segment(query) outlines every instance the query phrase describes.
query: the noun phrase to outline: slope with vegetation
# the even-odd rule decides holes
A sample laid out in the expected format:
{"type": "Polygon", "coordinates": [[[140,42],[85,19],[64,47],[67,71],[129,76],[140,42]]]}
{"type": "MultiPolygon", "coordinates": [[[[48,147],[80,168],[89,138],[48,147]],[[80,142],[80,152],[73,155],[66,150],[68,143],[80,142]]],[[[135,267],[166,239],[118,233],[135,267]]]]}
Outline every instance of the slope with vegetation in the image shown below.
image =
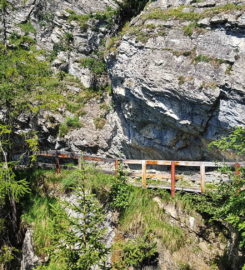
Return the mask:
{"type": "Polygon", "coordinates": [[[126,0],[122,1],[93,0],[89,1],[32,1],[0,0],[0,181],[0,270],[26,269],[52,270],[75,269],[87,270],[95,268],[121,270],[133,268],[140,269],[146,266],[164,269],[241,269],[244,262],[244,171],[235,177],[231,174],[232,181],[219,186],[217,190],[202,196],[179,194],[172,200],[168,193],[152,190],[144,190],[127,185],[121,171],[118,177],[101,174],[84,163],[83,170],[64,171],[60,174],[35,169],[35,152],[39,149],[66,149],[113,156],[180,159],[209,159],[213,157],[240,158],[244,156],[244,42],[244,4],[236,1],[191,1],[149,1],[126,0]],[[240,125],[231,135],[213,144],[217,151],[209,150],[207,144],[215,138],[224,135],[240,125]],[[28,170],[16,170],[23,165],[30,166],[28,170]]]}

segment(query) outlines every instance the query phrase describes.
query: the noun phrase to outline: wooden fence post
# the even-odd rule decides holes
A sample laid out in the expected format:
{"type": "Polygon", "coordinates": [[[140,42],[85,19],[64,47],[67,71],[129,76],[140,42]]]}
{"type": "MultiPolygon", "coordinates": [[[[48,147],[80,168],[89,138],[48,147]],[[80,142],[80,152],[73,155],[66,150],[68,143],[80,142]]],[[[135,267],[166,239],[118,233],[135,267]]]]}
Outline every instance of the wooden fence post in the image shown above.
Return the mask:
{"type": "Polygon", "coordinates": [[[174,197],[175,195],[175,183],[176,179],[175,170],[175,162],[173,161],[171,161],[171,197],[174,197]]]}
{"type": "Polygon", "coordinates": [[[118,176],[119,170],[119,160],[115,160],[114,165],[115,171],[114,172],[115,176],[118,176]]]}
{"type": "Polygon", "coordinates": [[[82,170],[82,158],[83,157],[79,156],[78,161],[78,169],[81,170],[82,170]]]}
{"type": "Polygon", "coordinates": [[[237,164],[234,164],[235,170],[235,175],[238,176],[240,175],[240,171],[241,165],[239,163],[235,163],[237,164]]]}
{"type": "Polygon", "coordinates": [[[56,154],[55,160],[56,170],[55,170],[58,175],[61,171],[59,159],[58,154],[56,154]]]}
{"type": "Polygon", "coordinates": [[[205,166],[206,165],[202,164],[200,166],[200,179],[201,193],[204,193],[205,191],[205,166]]]}
{"type": "Polygon", "coordinates": [[[144,160],[142,160],[142,185],[145,189],[147,187],[146,178],[146,161],[144,160]]]}

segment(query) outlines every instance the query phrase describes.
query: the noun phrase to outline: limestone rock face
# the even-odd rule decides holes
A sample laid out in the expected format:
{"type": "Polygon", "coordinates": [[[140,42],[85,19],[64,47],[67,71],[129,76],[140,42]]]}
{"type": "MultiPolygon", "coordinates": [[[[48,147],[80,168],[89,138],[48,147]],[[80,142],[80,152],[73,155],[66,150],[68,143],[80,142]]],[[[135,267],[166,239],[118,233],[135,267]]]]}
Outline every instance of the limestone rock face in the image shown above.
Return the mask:
{"type": "Polygon", "coordinates": [[[103,38],[104,38],[117,29],[117,25],[113,21],[113,15],[109,23],[104,16],[96,17],[89,16],[96,13],[101,15],[108,10],[116,10],[119,6],[112,0],[88,0],[71,1],[51,0],[30,0],[24,1],[10,0],[6,12],[2,12],[2,18],[0,21],[0,27],[2,30],[0,34],[0,38],[9,40],[15,35],[29,35],[36,43],[38,47],[48,52],[52,52],[53,67],[58,71],[62,71],[67,72],[79,78],[85,87],[91,87],[92,75],[89,70],[83,69],[79,63],[79,59],[87,56],[97,50],[103,38]]]}
{"type": "MultiPolygon", "coordinates": [[[[89,101],[85,108],[86,114],[79,118],[83,123],[82,127],[68,132],[64,138],[60,138],[58,132],[60,123],[71,113],[66,111],[52,117],[54,124],[41,114],[34,125],[22,122],[26,129],[37,128],[40,132],[41,147],[87,152],[93,154],[132,158],[194,160],[222,158],[219,154],[208,151],[207,143],[227,134],[233,127],[245,125],[245,39],[244,35],[245,23],[245,0],[206,0],[202,1],[180,0],[159,0],[150,2],[140,14],[118,33],[119,25],[115,16],[104,16],[107,11],[118,9],[118,2],[113,0],[89,0],[70,1],[32,0],[24,1],[10,0],[10,5],[0,19],[0,39],[6,42],[16,35],[29,35],[36,43],[38,47],[48,53],[54,71],[68,73],[78,78],[84,88],[104,89],[109,83],[109,78],[106,73],[100,76],[81,64],[81,60],[87,57],[103,55],[100,45],[105,43],[108,48],[105,54],[107,70],[112,83],[112,103],[107,95],[103,95],[109,109],[101,110],[102,104],[100,100],[89,101]],[[114,44],[108,40],[112,35],[119,36],[114,44]]],[[[69,86],[74,88],[74,96],[78,95],[82,90],[69,86]]],[[[0,116],[5,114],[1,111],[0,116]]]]}
{"type": "Polygon", "coordinates": [[[121,145],[125,155],[129,157],[176,159],[188,159],[193,160],[209,158],[214,158],[214,154],[208,151],[207,143],[219,136],[226,135],[228,131],[237,126],[245,124],[245,88],[244,84],[245,72],[243,65],[245,58],[245,40],[244,35],[245,21],[244,0],[235,5],[233,1],[203,1],[184,8],[181,4],[189,4],[194,1],[165,1],[157,1],[148,6],[143,13],[133,20],[123,36],[116,49],[112,50],[108,58],[108,67],[112,82],[116,107],[114,118],[118,126],[118,136],[114,138],[115,145],[121,145]]]}
{"type": "Polygon", "coordinates": [[[40,264],[39,258],[35,255],[33,246],[32,241],[32,231],[29,229],[28,229],[25,235],[24,241],[23,242],[22,253],[22,258],[20,270],[30,270],[32,269],[39,264],[40,264]]]}

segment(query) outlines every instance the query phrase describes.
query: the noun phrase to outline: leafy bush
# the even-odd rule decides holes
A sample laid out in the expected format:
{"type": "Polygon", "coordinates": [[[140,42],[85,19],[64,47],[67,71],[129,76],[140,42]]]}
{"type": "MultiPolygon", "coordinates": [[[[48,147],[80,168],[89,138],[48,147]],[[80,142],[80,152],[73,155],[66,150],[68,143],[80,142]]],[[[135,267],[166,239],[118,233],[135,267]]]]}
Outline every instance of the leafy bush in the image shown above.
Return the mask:
{"type": "Polygon", "coordinates": [[[20,24],[20,27],[26,34],[31,33],[35,34],[36,33],[36,29],[34,27],[30,22],[25,22],[27,23],[20,24]]]}
{"type": "Polygon", "coordinates": [[[157,251],[156,243],[154,240],[154,236],[151,232],[147,232],[143,237],[139,237],[134,240],[129,240],[125,242],[120,242],[116,244],[116,249],[119,249],[121,252],[121,257],[119,261],[114,263],[113,268],[116,269],[120,270],[129,269],[130,266],[137,267],[141,267],[155,263],[157,263],[158,254],[157,251]]]}
{"type": "MultiPolygon", "coordinates": [[[[83,187],[80,187],[75,190],[76,202],[61,202],[53,207],[52,211],[53,213],[53,225],[54,233],[52,238],[52,242],[48,249],[51,258],[51,262],[55,267],[55,263],[63,262],[66,267],[65,269],[76,270],[88,270],[93,269],[94,264],[103,267],[104,267],[106,262],[106,257],[108,250],[103,242],[103,239],[105,231],[103,227],[103,223],[105,219],[104,211],[95,196],[86,192],[83,187]]],[[[43,267],[40,269],[50,269],[49,265],[47,267],[43,267]]]]}
{"type": "Polygon", "coordinates": [[[94,122],[96,129],[102,129],[104,127],[106,123],[106,119],[105,119],[101,117],[98,117],[94,119],[94,122]]]}
{"type": "Polygon", "coordinates": [[[106,69],[106,66],[103,60],[98,59],[91,57],[88,57],[80,59],[81,66],[82,66],[89,69],[94,73],[98,75],[104,73],[106,69]]]}
{"type": "Polygon", "coordinates": [[[120,229],[126,233],[135,233],[144,235],[145,232],[149,230],[172,251],[178,250],[184,243],[184,234],[181,228],[174,225],[168,223],[166,217],[164,213],[159,207],[157,203],[152,200],[155,195],[153,191],[146,189],[131,187],[129,195],[126,201],[127,205],[121,215],[120,220],[120,229]]]}
{"type": "Polygon", "coordinates": [[[238,127],[228,136],[220,139],[220,140],[212,142],[209,146],[220,150],[223,151],[230,151],[238,155],[244,155],[245,153],[245,128],[243,127],[238,127]]]}
{"type": "Polygon", "coordinates": [[[110,194],[111,202],[111,206],[121,211],[122,212],[129,204],[129,196],[131,191],[131,187],[127,184],[125,180],[121,178],[117,178],[112,186],[110,194]]]}
{"type": "Polygon", "coordinates": [[[66,135],[69,131],[73,129],[80,128],[82,127],[82,125],[79,119],[79,117],[75,117],[77,116],[73,117],[67,117],[64,122],[64,123],[61,124],[59,128],[59,134],[61,137],[66,135]]]}

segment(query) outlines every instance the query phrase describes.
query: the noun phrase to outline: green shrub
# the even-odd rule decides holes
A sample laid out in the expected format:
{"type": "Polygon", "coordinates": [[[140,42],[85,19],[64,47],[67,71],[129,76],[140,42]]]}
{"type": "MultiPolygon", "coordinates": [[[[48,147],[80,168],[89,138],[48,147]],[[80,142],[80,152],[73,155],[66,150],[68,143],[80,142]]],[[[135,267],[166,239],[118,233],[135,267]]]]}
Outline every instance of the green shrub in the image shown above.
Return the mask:
{"type": "Polygon", "coordinates": [[[193,12],[183,12],[184,5],[180,7],[166,10],[158,9],[152,10],[151,12],[144,15],[143,14],[143,18],[144,20],[157,19],[163,20],[174,19],[185,20],[192,21],[196,21],[201,18],[201,14],[193,12]]]}
{"type": "Polygon", "coordinates": [[[82,66],[89,69],[94,73],[98,75],[104,73],[106,70],[106,65],[104,61],[102,60],[91,57],[88,57],[80,59],[81,66],[82,66]]]}
{"type": "Polygon", "coordinates": [[[194,62],[198,63],[199,62],[210,62],[211,60],[211,58],[207,56],[203,55],[199,55],[194,58],[194,62]]]}
{"type": "Polygon", "coordinates": [[[144,234],[148,230],[152,231],[154,235],[166,245],[171,251],[177,250],[184,245],[184,235],[183,231],[179,227],[169,224],[163,211],[159,207],[157,203],[153,201],[154,192],[150,190],[145,190],[141,188],[131,187],[131,191],[127,200],[128,205],[123,212],[120,218],[120,229],[126,233],[137,233],[144,234]]]}
{"type": "Polygon", "coordinates": [[[75,11],[71,10],[66,10],[70,15],[68,17],[68,22],[75,21],[77,21],[79,24],[82,30],[87,30],[88,26],[88,22],[91,17],[91,15],[89,14],[84,14],[80,15],[75,13],[75,11]]]}
{"type": "Polygon", "coordinates": [[[22,221],[26,224],[31,225],[34,231],[33,236],[34,245],[35,251],[37,255],[43,255],[46,253],[46,249],[51,243],[54,231],[52,218],[53,214],[51,210],[53,206],[58,203],[56,199],[51,198],[46,195],[44,197],[37,195],[30,197],[28,204],[26,204],[24,213],[22,216],[22,221]]]}
{"type": "Polygon", "coordinates": [[[101,117],[97,117],[99,118],[95,118],[94,121],[94,122],[96,129],[101,129],[105,126],[106,122],[106,119],[105,119],[101,117]]]}
{"type": "Polygon", "coordinates": [[[27,22],[19,25],[21,29],[22,30],[27,34],[31,33],[35,34],[36,33],[36,29],[34,27],[30,22],[27,22]]]}
{"type": "Polygon", "coordinates": [[[113,269],[119,269],[117,270],[125,269],[129,269],[129,267],[141,267],[152,264],[157,262],[158,255],[157,250],[156,243],[154,240],[154,236],[151,232],[147,232],[143,237],[139,237],[134,240],[129,240],[126,242],[120,242],[115,245],[117,249],[121,250],[121,256],[120,260],[113,265],[113,269]]]}
{"type": "Polygon", "coordinates": [[[82,126],[81,121],[80,123],[79,117],[75,116],[76,117],[67,117],[64,122],[60,125],[59,130],[59,134],[61,137],[66,135],[70,130],[81,128],[82,126]]]}
{"type": "Polygon", "coordinates": [[[129,204],[129,198],[131,190],[131,188],[126,182],[124,178],[123,180],[120,176],[119,178],[115,180],[114,184],[112,186],[110,194],[111,206],[116,209],[121,211],[121,212],[127,208],[129,204]]]}
{"type": "Polygon", "coordinates": [[[197,27],[197,23],[192,23],[188,24],[188,25],[183,27],[184,34],[188,36],[191,36],[196,28],[197,27]]]}

